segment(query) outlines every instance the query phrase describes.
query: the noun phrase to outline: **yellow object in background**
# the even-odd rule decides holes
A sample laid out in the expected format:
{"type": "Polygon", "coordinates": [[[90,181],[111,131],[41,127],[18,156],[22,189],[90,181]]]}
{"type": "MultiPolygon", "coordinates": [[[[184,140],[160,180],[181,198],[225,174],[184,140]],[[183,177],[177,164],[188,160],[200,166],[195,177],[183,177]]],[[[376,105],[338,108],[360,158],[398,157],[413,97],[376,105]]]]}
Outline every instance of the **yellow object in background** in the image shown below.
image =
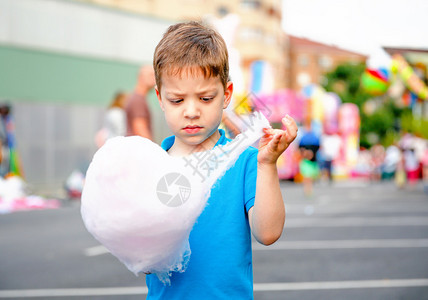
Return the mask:
{"type": "Polygon", "coordinates": [[[239,115],[251,114],[249,113],[251,113],[253,109],[251,103],[251,99],[247,96],[249,95],[244,95],[240,94],[242,95],[237,95],[235,99],[236,99],[235,105],[233,108],[234,112],[239,115]]]}
{"type": "Polygon", "coordinates": [[[393,73],[398,73],[405,84],[413,93],[417,95],[417,97],[424,100],[428,100],[428,87],[424,83],[415,73],[411,66],[407,62],[404,57],[398,54],[393,55],[393,60],[391,69],[393,73]]]}

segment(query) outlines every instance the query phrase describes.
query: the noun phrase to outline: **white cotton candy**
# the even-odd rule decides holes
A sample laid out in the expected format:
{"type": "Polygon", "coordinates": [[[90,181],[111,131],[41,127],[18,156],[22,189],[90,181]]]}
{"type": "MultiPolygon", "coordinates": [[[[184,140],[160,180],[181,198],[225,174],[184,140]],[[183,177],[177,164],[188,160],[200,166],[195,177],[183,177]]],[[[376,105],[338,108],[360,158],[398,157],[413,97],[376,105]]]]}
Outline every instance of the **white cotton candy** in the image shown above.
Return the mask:
{"type": "Polygon", "coordinates": [[[89,232],[136,275],[141,272],[146,273],[154,273],[165,283],[169,283],[169,277],[172,271],[184,272],[191,254],[188,240],[191,229],[204,207],[209,196],[211,186],[232,166],[243,151],[258,140],[263,134],[263,128],[270,128],[269,123],[261,113],[254,113],[250,119],[249,129],[224,146],[218,146],[209,151],[195,153],[185,157],[171,157],[159,146],[147,139],[140,137],[118,137],[108,140],[106,144],[97,151],[87,171],[85,185],[83,190],[81,212],[84,223],[89,232]]]}

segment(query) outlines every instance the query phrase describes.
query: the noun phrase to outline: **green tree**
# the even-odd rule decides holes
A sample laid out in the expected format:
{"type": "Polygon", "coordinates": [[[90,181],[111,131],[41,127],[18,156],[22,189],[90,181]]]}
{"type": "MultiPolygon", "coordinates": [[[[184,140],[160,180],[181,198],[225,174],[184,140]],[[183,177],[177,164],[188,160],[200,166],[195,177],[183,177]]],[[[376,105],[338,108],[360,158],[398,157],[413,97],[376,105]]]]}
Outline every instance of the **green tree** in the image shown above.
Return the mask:
{"type": "Polygon", "coordinates": [[[344,103],[354,103],[359,107],[361,123],[360,132],[360,142],[362,146],[369,147],[373,145],[376,141],[375,137],[386,146],[392,143],[398,137],[399,124],[399,120],[404,110],[397,107],[392,100],[385,95],[375,99],[376,107],[375,111],[366,112],[365,105],[369,100],[373,102],[373,97],[366,92],[361,86],[360,80],[367,66],[363,63],[356,64],[350,63],[345,63],[337,66],[333,71],[325,74],[325,83],[323,86],[326,90],[336,93],[344,103]]]}
{"type": "Polygon", "coordinates": [[[340,97],[344,103],[352,103],[356,104],[361,111],[364,104],[367,100],[371,98],[360,86],[360,79],[366,68],[366,65],[362,63],[357,64],[347,63],[337,65],[336,69],[329,73],[325,74],[326,82],[324,87],[327,91],[331,91],[336,93],[340,97]]]}

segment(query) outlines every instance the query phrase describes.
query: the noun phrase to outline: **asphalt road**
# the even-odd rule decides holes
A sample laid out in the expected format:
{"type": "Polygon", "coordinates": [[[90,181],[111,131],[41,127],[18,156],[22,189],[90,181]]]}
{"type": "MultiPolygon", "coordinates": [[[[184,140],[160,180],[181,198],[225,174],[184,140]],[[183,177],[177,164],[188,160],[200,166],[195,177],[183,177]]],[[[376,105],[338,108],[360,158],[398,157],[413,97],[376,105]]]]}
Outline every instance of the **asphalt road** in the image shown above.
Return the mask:
{"type": "MultiPolygon", "coordinates": [[[[287,220],[283,236],[277,243],[269,247],[254,244],[253,250],[254,272],[254,299],[297,299],[301,300],[322,299],[415,299],[419,300],[428,299],[428,196],[422,192],[422,187],[418,186],[412,189],[398,190],[390,183],[374,184],[347,182],[328,186],[315,186],[315,195],[310,198],[304,197],[301,186],[287,183],[282,184],[287,211],[287,220]]],[[[136,277],[115,258],[104,250],[87,232],[82,223],[79,210],[79,202],[72,202],[57,210],[31,211],[0,215],[0,299],[145,299],[146,290],[144,276],[136,277]]]]}

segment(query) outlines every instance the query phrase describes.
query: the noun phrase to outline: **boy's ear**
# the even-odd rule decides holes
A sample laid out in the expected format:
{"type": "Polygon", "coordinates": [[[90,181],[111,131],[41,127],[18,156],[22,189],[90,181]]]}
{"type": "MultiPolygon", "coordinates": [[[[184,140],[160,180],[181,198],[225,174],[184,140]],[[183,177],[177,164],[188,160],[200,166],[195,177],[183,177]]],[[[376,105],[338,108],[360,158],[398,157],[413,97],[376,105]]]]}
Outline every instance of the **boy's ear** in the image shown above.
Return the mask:
{"type": "Polygon", "coordinates": [[[164,111],[164,107],[162,102],[160,93],[156,84],[155,89],[157,98],[159,102],[160,108],[161,106],[162,111],[164,111]]]}
{"type": "Polygon", "coordinates": [[[223,109],[226,109],[230,103],[231,99],[232,99],[233,89],[233,83],[230,81],[228,81],[226,87],[225,92],[225,96],[224,100],[223,109]]]}

